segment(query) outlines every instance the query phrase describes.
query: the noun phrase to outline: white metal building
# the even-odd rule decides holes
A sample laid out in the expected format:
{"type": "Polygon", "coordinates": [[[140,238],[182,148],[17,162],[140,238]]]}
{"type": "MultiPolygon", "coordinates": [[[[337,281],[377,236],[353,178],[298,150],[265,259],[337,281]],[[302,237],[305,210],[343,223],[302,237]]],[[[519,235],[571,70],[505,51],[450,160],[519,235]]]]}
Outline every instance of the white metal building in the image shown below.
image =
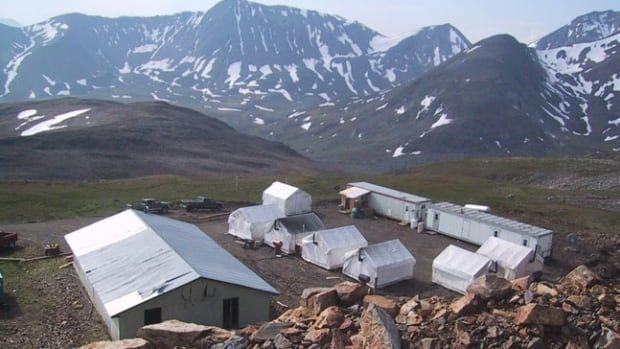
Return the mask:
{"type": "Polygon", "coordinates": [[[543,258],[531,249],[499,238],[491,237],[477,250],[477,254],[487,257],[497,263],[497,275],[510,280],[526,276],[538,271],[542,271],[544,262],[543,258]]]}
{"type": "Polygon", "coordinates": [[[403,222],[407,222],[408,224],[412,221],[418,222],[423,220],[423,215],[428,204],[432,201],[426,198],[388,188],[365,182],[355,182],[347,184],[349,188],[353,187],[365,190],[369,192],[367,200],[369,207],[375,210],[377,214],[403,222]]]}
{"type": "Polygon", "coordinates": [[[282,242],[282,252],[287,253],[294,253],[296,245],[301,245],[302,239],[316,231],[324,230],[325,226],[318,216],[314,212],[305,214],[285,217],[277,219],[269,231],[265,232],[264,242],[268,245],[274,247],[274,241],[278,241],[282,242]]]}
{"type": "Polygon", "coordinates": [[[381,288],[405,280],[413,279],[413,274],[416,261],[413,256],[402,243],[399,239],[395,239],[372,245],[349,252],[345,255],[342,273],[359,281],[362,274],[370,279],[368,285],[374,288],[381,288]]]}
{"type": "Polygon", "coordinates": [[[266,233],[273,227],[275,220],[286,216],[277,205],[257,205],[237,209],[229,215],[228,222],[229,227],[228,234],[232,235],[244,240],[262,242],[266,233]]]}
{"type": "Polygon", "coordinates": [[[351,225],[342,227],[318,231],[306,237],[302,240],[302,259],[326,269],[330,270],[342,267],[346,253],[368,245],[366,240],[355,226],[351,225]]]}
{"type": "Polygon", "coordinates": [[[312,200],[311,195],[296,187],[276,181],[263,191],[262,199],[263,205],[276,205],[285,215],[296,215],[311,212],[312,200]]]}
{"type": "Polygon", "coordinates": [[[132,210],[127,210],[67,234],[65,238],[74,255],[74,266],[85,289],[109,330],[110,336],[114,339],[135,337],[138,329],[145,325],[173,319],[189,322],[235,328],[249,324],[268,320],[271,296],[278,293],[275,289],[230,254],[194,225],[155,215],[147,214],[132,210]]]}
{"type": "Polygon", "coordinates": [[[482,245],[489,238],[494,236],[535,250],[539,254],[544,257],[551,256],[552,240],[552,231],[550,230],[504,218],[445,202],[428,205],[425,223],[426,228],[452,237],[478,245],[482,245]]]}
{"type": "Polygon", "coordinates": [[[432,282],[462,294],[466,294],[466,289],[472,281],[479,277],[490,273],[493,263],[491,259],[453,245],[450,245],[445,249],[433,260],[432,269],[432,282]]]}

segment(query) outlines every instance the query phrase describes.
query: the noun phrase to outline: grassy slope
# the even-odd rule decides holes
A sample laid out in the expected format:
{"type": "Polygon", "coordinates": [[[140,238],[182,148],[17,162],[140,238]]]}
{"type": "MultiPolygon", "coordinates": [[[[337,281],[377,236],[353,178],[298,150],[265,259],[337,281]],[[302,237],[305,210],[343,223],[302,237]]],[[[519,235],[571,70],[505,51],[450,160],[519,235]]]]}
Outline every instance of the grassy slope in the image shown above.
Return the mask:
{"type": "Polygon", "coordinates": [[[260,201],[260,193],[272,180],[280,179],[301,187],[312,194],[315,201],[337,199],[336,186],[355,180],[366,180],[422,195],[437,201],[449,201],[457,203],[480,203],[492,206],[495,212],[530,222],[547,226],[560,232],[564,230],[581,230],[602,232],[620,230],[620,216],[617,212],[601,209],[591,204],[574,204],[581,197],[595,196],[620,199],[620,190],[566,190],[548,189],[526,184],[522,179],[533,174],[549,176],[571,173],[583,176],[598,175],[618,171],[618,162],[588,159],[499,159],[495,160],[469,160],[427,165],[410,172],[372,176],[314,177],[240,177],[237,189],[234,177],[189,178],[174,176],[162,176],[90,183],[6,182],[0,184],[0,222],[22,222],[105,214],[120,210],[129,202],[135,201],[142,197],[151,197],[171,201],[206,194],[216,199],[228,201],[260,201]]]}

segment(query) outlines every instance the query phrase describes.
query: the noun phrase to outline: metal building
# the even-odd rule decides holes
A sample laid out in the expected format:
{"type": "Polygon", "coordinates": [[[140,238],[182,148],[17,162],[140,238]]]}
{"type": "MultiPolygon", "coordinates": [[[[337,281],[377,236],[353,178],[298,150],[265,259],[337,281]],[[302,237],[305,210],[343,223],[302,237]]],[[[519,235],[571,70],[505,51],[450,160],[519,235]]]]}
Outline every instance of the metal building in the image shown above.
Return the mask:
{"type": "Polygon", "coordinates": [[[481,246],[491,237],[495,237],[527,247],[534,250],[543,257],[550,257],[552,249],[552,231],[547,229],[523,223],[445,202],[428,205],[425,223],[427,229],[481,246]]]}
{"type": "Polygon", "coordinates": [[[365,182],[354,182],[347,185],[350,188],[358,188],[369,192],[366,199],[368,207],[374,209],[377,214],[403,222],[409,223],[413,221],[418,222],[423,221],[425,209],[431,201],[430,199],[365,182]]]}
{"type": "Polygon", "coordinates": [[[239,328],[249,324],[269,320],[270,298],[278,292],[271,286],[230,254],[194,225],[155,215],[147,214],[132,210],[127,210],[65,235],[65,238],[74,255],[74,265],[78,275],[95,307],[99,312],[113,339],[134,337],[141,326],[172,319],[201,324],[215,325],[227,328],[239,328]]]}

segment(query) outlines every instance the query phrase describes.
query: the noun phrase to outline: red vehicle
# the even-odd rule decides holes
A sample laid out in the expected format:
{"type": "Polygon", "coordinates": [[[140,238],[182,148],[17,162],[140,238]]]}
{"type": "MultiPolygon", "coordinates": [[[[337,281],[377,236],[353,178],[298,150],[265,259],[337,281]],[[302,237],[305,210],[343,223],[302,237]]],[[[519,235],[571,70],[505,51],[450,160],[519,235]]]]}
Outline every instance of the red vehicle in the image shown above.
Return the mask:
{"type": "Polygon", "coordinates": [[[17,240],[17,233],[12,233],[8,232],[0,231],[0,249],[11,248],[11,249],[15,247],[17,240]]]}

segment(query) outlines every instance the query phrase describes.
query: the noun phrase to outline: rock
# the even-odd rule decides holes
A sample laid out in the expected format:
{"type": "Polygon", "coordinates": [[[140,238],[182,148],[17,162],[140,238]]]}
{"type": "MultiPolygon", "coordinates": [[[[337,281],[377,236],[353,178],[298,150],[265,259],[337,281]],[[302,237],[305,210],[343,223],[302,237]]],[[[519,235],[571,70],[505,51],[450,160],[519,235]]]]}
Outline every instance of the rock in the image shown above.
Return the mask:
{"type": "Polygon", "coordinates": [[[211,349],[244,349],[247,347],[248,343],[247,339],[243,337],[237,336],[233,336],[228,339],[223,343],[219,343],[214,345],[209,348],[211,349]]]}
{"type": "Polygon", "coordinates": [[[237,331],[237,335],[247,338],[251,336],[253,333],[257,331],[257,328],[254,326],[250,325],[245,327],[244,328],[237,331]]]}
{"type": "Polygon", "coordinates": [[[574,269],[568,274],[560,280],[560,284],[565,288],[571,290],[580,291],[588,288],[600,282],[600,278],[586,267],[585,265],[580,265],[574,269]]]}
{"type": "Polygon", "coordinates": [[[560,327],[566,322],[566,315],[562,309],[545,305],[532,303],[519,308],[517,315],[514,322],[521,325],[539,325],[560,327]]]}
{"type": "Polygon", "coordinates": [[[578,338],[571,338],[567,344],[564,349],[590,349],[590,345],[588,343],[587,339],[580,337],[576,337],[578,338]]]}
{"type": "Polygon", "coordinates": [[[328,290],[317,293],[308,298],[308,307],[314,315],[318,315],[325,309],[329,307],[338,305],[339,299],[337,294],[334,289],[328,289],[328,290]]]}
{"type": "Polygon", "coordinates": [[[367,286],[352,282],[343,282],[335,286],[335,289],[339,298],[340,302],[343,307],[347,307],[356,304],[361,303],[363,299],[369,292],[370,288],[367,286]]]}
{"type": "Polygon", "coordinates": [[[308,308],[304,307],[298,307],[293,309],[289,309],[277,318],[277,321],[284,322],[293,322],[297,323],[315,320],[313,315],[308,308]]]}
{"type": "Polygon", "coordinates": [[[340,330],[345,332],[354,331],[356,326],[355,325],[353,321],[351,319],[345,318],[345,319],[339,327],[340,330]]]}
{"type": "Polygon", "coordinates": [[[335,306],[331,306],[322,311],[315,323],[314,327],[318,329],[323,328],[337,328],[343,323],[344,319],[344,315],[342,311],[339,307],[335,306]]]}
{"type": "Polygon", "coordinates": [[[457,323],[454,328],[454,332],[455,340],[456,347],[463,348],[468,348],[473,344],[473,340],[471,335],[467,329],[464,329],[462,325],[461,324],[457,322],[457,323]]]}
{"type": "Polygon", "coordinates": [[[421,341],[421,343],[422,349],[438,349],[439,347],[439,340],[436,338],[423,338],[421,341]]]}
{"type": "Polygon", "coordinates": [[[309,307],[308,300],[311,297],[319,293],[331,290],[333,288],[318,287],[316,288],[307,288],[302,291],[302,294],[300,298],[300,306],[305,307],[309,307]]]}
{"type": "Polygon", "coordinates": [[[511,281],[511,287],[514,291],[518,291],[519,292],[527,290],[532,281],[530,276],[526,276],[511,281]]]}
{"type": "Polygon", "coordinates": [[[419,301],[419,296],[418,298],[417,296],[410,299],[404,303],[401,307],[399,311],[399,315],[407,316],[411,312],[418,308],[420,306],[419,301]]]}
{"type": "Polygon", "coordinates": [[[578,295],[571,295],[567,297],[566,302],[580,309],[585,310],[591,310],[593,307],[593,302],[592,298],[586,296],[578,295]]]}
{"type": "Polygon", "coordinates": [[[602,327],[602,331],[601,334],[594,345],[595,349],[620,349],[620,335],[612,330],[606,327],[602,327]]]}
{"type": "Polygon", "coordinates": [[[434,305],[429,302],[430,301],[424,300],[420,300],[419,302],[420,308],[419,306],[418,312],[421,316],[426,317],[427,317],[432,314],[432,313],[434,309],[434,305]]]}
{"type": "Polygon", "coordinates": [[[400,336],[397,328],[391,315],[381,307],[377,306],[373,303],[370,303],[363,315],[361,319],[361,328],[360,333],[364,339],[364,348],[376,348],[397,349],[401,348],[400,336]]]}
{"type": "Polygon", "coordinates": [[[400,308],[397,302],[393,299],[384,296],[378,295],[366,295],[363,300],[364,305],[367,309],[371,303],[387,312],[391,317],[395,317],[399,312],[400,308]]]}
{"type": "Polygon", "coordinates": [[[545,349],[545,346],[542,340],[538,337],[533,337],[528,343],[526,348],[529,349],[545,349]]]}
{"type": "Polygon", "coordinates": [[[477,294],[484,300],[495,299],[500,300],[508,296],[512,290],[512,286],[511,282],[503,278],[498,277],[494,275],[484,275],[474,280],[467,288],[467,292],[477,294]]]}
{"type": "Polygon", "coordinates": [[[262,343],[266,341],[273,341],[278,334],[279,334],[281,330],[292,327],[295,324],[291,322],[269,322],[264,324],[255,332],[250,336],[250,342],[255,343],[262,343]]]}
{"type": "Polygon", "coordinates": [[[288,349],[293,347],[293,343],[287,338],[282,334],[277,334],[273,341],[273,344],[276,349],[288,349]]]}
{"type": "Polygon", "coordinates": [[[557,290],[554,289],[544,284],[539,283],[537,284],[536,285],[536,293],[540,295],[547,295],[552,297],[556,297],[558,294],[557,290]]]}
{"type": "Polygon", "coordinates": [[[481,308],[483,304],[481,298],[476,294],[472,293],[468,293],[455,301],[450,305],[450,310],[458,317],[467,315],[476,314],[481,308]]]}
{"type": "Polygon", "coordinates": [[[346,345],[349,343],[348,338],[343,332],[337,329],[333,330],[332,329],[331,339],[332,337],[331,342],[329,346],[330,349],[345,349],[346,345]]]}
{"type": "Polygon", "coordinates": [[[137,336],[141,338],[145,339],[151,343],[155,349],[164,348],[172,348],[176,346],[185,346],[189,347],[206,344],[208,342],[216,343],[223,342],[227,339],[233,336],[233,332],[216,327],[181,322],[176,320],[170,320],[161,323],[145,326],[139,329],[137,336]]]}
{"type": "Polygon", "coordinates": [[[447,309],[445,308],[441,308],[435,313],[431,319],[431,321],[438,321],[442,319],[446,320],[445,319],[445,315],[447,314],[447,309]]]}
{"type": "Polygon", "coordinates": [[[144,339],[140,338],[134,338],[132,339],[126,339],[115,341],[101,341],[88,344],[81,347],[78,349],[150,349],[154,347],[149,342],[144,339]]]}
{"type": "Polygon", "coordinates": [[[352,336],[348,339],[351,341],[351,346],[356,349],[359,349],[364,348],[365,342],[365,340],[363,336],[359,334],[357,334],[352,336]]]}
{"type": "Polygon", "coordinates": [[[331,331],[332,330],[324,328],[326,329],[313,329],[308,332],[304,338],[304,340],[305,340],[318,345],[322,347],[331,341],[331,331]]]}

